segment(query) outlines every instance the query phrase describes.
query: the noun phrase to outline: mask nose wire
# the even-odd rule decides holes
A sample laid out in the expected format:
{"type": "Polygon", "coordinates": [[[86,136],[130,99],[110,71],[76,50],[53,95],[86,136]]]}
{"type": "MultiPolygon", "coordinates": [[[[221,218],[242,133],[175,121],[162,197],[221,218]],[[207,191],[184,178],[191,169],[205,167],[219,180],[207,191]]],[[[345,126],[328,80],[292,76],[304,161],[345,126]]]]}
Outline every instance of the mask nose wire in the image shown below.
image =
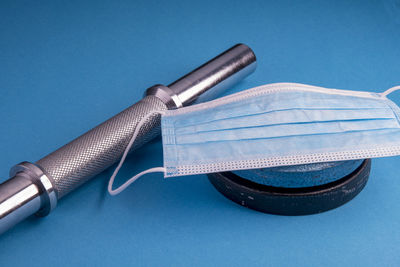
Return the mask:
{"type": "Polygon", "coordinates": [[[108,187],[108,191],[110,195],[116,195],[120,193],[125,190],[128,186],[144,175],[150,173],[158,172],[165,173],[165,167],[156,167],[148,169],[137,174],[129,179],[119,187],[115,189],[112,189],[114,181],[121,168],[124,163],[129,152],[132,146],[138,135],[140,130],[146,121],[148,119],[152,116],[156,114],[162,115],[166,113],[163,111],[154,111],[144,116],[138,124],[126,148],[125,149],[120,161],[109,180],[108,187]]]}
{"type": "Polygon", "coordinates": [[[390,88],[382,93],[381,94],[382,96],[386,96],[385,97],[394,92],[400,90],[400,85],[396,86],[395,86],[391,88],[390,88]]]}

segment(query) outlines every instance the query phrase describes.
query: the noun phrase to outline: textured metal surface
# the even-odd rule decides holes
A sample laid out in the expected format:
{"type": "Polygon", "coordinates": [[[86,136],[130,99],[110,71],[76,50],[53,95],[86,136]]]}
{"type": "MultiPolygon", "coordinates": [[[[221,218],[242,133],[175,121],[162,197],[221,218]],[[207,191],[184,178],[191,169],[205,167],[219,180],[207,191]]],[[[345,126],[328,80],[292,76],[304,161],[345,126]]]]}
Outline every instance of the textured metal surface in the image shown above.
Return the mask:
{"type": "MultiPolygon", "coordinates": [[[[146,96],[144,99],[130,107],[69,143],[40,160],[35,162],[40,166],[53,178],[56,189],[58,193],[58,198],[62,197],[112,165],[120,158],[129,141],[132,136],[138,122],[146,115],[154,111],[167,110],[166,106],[161,100],[154,96],[146,96]]],[[[138,136],[132,148],[134,150],[152,139],[158,135],[160,131],[160,115],[155,114],[149,118],[140,131],[138,136]]]]}

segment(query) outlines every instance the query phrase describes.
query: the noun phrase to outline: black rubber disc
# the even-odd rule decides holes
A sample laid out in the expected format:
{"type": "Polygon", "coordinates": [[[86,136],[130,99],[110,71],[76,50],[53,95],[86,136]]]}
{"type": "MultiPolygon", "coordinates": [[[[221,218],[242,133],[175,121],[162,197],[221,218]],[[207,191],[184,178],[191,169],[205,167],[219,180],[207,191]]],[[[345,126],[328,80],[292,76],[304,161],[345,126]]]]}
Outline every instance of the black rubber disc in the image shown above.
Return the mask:
{"type": "Polygon", "coordinates": [[[209,180],[219,192],[229,199],[243,206],[259,211],[273,214],[286,215],[305,215],[323,212],[340,206],[346,203],[352,199],[363,189],[367,182],[369,176],[371,165],[371,159],[366,159],[354,172],[340,179],[330,183],[318,186],[298,188],[291,188],[275,187],[258,184],[242,178],[230,172],[208,174],[209,180]]]}

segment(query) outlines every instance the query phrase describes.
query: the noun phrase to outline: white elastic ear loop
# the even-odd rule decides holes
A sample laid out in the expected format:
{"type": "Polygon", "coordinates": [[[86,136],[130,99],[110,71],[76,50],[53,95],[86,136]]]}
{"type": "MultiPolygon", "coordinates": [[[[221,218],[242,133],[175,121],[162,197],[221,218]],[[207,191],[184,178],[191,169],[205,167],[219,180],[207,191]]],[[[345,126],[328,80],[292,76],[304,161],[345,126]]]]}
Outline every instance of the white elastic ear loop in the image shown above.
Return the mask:
{"type": "Polygon", "coordinates": [[[165,173],[165,168],[163,167],[159,167],[151,168],[147,170],[143,171],[127,180],[125,183],[116,189],[112,189],[113,184],[115,179],[127,156],[139,132],[146,120],[155,114],[159,114],[162,115],[166,112],[162,111],[155,111],[153,112],[148,114],[141,119],[136,127],[133,135],[128,144],[118,165],[110,178],[108,185],[108,191],[110,195],[116,195],[120,193],[124,190],[131,184],[142,176],[148,173],[160,172],[165,173]]]}
{"type": "Polygon", "coordinates": [[[398,90],[400,90],[400,84],[399,86],[395,86],[387,90],[382,93],[381,94],[381,95],[386,97],[388,95],[398,90]]]}

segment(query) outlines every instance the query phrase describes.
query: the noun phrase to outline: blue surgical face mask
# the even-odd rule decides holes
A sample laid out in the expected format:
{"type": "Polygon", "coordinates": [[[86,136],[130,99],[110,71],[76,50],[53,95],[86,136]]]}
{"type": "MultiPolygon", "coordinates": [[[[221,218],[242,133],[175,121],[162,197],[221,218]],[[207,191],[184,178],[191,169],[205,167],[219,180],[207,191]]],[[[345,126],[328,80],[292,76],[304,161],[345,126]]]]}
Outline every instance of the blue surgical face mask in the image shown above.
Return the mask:
{"type": "Polygon", "coordinates": [[[383,93],[376,93],[330,89],[299,84],[279,83],[257,87],[212,101],[179,109],[162,112],[161,120],[164,160],[164,167],[152,168],[133,177],[118,189],[112,191],[112,183],[127,154],[136,136],[133,136],[120,163],[110,180],[109,189],[110,194],[117,194],[142,175],[151,172],[164,172],[165,177],[200,174],[225,171],[252,169],[281,166],[392,156],[400,154],[400,108],[385,96],[400,88],[395,87],[383,93]]]}

